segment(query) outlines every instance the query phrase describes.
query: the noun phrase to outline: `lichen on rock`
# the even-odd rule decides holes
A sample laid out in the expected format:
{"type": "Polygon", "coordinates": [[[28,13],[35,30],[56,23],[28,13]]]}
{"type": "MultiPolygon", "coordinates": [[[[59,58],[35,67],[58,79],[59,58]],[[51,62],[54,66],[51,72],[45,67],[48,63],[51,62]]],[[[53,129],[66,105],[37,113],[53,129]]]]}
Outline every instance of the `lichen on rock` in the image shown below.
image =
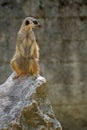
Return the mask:
{"type": "Polygon", "coordinates": [[[46,82],[45,78],[41,77],[40,75],[36,78],[35,78],[31,76],[30,77],[26,76],[20,77],[17,79],[13,79],[14,73],[7,79],[7,80],[4,84],[0,85],[0,130],[60,130],[62,129],[60,124],[58,120],[56,118],[49,100],[46,93],[46,82]]]}

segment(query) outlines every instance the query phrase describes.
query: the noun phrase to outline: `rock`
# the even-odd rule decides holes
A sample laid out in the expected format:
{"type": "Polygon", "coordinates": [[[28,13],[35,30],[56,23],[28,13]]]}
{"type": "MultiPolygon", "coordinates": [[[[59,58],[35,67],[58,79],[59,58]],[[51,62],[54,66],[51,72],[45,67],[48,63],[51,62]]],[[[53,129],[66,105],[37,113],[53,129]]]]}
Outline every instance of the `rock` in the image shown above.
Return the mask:
{"type": "Polygon", "coordinates": [[[7,79],[7,80],[4,84],[0,85],[0,130],[62,130],[60,123],[57,120],[55,116],[46,93],[46,79],[40,76],[36,77],[38,78],[31,77],[33,76],[28,77],[28,76],[19,77],[18,79],[13,79],[14,73],[7,79]]]}

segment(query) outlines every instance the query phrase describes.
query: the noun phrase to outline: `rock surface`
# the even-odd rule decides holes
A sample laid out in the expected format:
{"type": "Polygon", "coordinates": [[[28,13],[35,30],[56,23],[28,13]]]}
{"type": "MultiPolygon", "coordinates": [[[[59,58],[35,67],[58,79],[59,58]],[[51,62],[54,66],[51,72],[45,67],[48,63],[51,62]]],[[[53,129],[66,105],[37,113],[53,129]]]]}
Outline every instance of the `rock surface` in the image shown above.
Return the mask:
{"type": "Polygon", "coordinates": [[[44,77],[39,76],[35,79],[34,77],[28,77],[26,76],[20,77],[17,79],[13,79],[14,74],[12,74],[7,80],[4,84],[0,85],[0,130],[62,130],[60,123],[59,123],[55,117],[54,113],[51,106],[46,93],[46,81],[44,77]]]}

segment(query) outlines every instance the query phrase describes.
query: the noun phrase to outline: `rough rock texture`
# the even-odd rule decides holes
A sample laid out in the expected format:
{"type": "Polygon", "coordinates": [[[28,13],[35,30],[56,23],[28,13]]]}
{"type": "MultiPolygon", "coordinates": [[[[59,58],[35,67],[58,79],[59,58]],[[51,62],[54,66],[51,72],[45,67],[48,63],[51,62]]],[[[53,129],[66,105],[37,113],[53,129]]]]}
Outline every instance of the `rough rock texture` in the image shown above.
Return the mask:
{"type": "Polygon", "coordinates": [[[0,85],[0,130],[62,130],[60,123],[56,119],[49,101],[46,92],[46,82],[44,78],[40,76],[36,77],[38,78],[24,76],[17,79],[13,79],[14,74],[12,74],[7,80],[4,84],[0,85]]]}
{"type": "Polygon", "coordinates": [[[42,24],[42,28],[38,30],[34,30],[37,38],[38,43],[40,47],[40,58],[41,72],[47,80],[47,89],[49,96],[51,102],[55,113],[57,117],[60,121],[62,125],[64,130],[87,130],[87,0],[0,0],[0,83],[4,82],[7,78],[11,72],[9,63],[14,51],[16,43],[16,36],[21,24],[21,22],[25,17],[30,15],[34,16],[39,19],[40,23],[42,24]]]}

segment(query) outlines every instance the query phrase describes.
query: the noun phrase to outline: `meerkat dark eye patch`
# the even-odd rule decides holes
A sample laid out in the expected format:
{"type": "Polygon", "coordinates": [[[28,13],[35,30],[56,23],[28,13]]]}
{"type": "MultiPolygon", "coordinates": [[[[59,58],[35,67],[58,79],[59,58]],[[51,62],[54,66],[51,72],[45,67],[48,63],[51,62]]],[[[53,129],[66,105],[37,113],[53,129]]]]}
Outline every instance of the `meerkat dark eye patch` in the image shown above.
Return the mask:
{"type": "Polygon", "coordinates": [[[26,20],[25,24],[28,25],[30,24],[30,21],[26,20]]]}
{"type": "Polygon", "coordinates": [[[32,22],[35,24],[36,26],[38,23],[36,20],[32,22]]]}

